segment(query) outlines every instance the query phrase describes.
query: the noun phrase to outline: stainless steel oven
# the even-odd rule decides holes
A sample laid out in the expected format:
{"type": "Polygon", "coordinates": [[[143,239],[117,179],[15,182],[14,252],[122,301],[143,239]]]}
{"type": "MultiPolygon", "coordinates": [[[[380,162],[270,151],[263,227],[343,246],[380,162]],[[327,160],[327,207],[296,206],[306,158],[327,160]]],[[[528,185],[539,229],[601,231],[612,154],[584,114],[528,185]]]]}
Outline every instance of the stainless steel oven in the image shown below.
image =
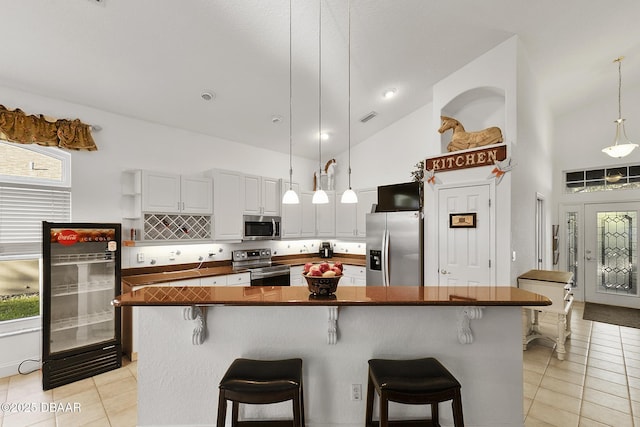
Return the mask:
{"type": "Polygon", "coordinates": [[[290,266],[272,263],[270,249],[252,249],[250,250],[237,250],[232,252],[232,263],[234,270],[245,270],[251,272],[251,286],[290,286],[290,266]]]}
{"type": "Polygon", "coordinates": [[[249,241],[256,240],[279,240],[281,235],[280,233],[281,217],[277,216],[255,215],[243,215],[243,240],[249,241]]]}

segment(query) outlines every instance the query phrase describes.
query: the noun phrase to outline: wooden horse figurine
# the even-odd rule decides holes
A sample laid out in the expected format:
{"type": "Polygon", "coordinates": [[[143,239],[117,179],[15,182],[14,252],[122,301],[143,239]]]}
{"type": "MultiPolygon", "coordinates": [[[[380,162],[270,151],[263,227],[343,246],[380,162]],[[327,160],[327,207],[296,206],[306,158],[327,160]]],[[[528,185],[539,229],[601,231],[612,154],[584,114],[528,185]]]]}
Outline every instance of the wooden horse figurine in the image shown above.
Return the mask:
{"type": "Polygon", "coordinates": [[[503,138],[500,128],[496,127],[492,127],[479,131],[467,132],[459,121],[452,117],[441,116],[442,123],[438,131],[441,134],[452,128],[453,132],[452,138],[447,147],[448,152],[456,151],[488,145],[503,142],[503,138]]]}
{"type": "MultiPolygon", "coordinates": [[[[334,157],[325,164],[324,171],[321,175],[321,183],[325,184],[327,185],[323,185],[323,190],[334,190],[335,174],[335,167],[338,165],[334,157]]],[[[313,183],[313,191],[316,191],[318,186],[318,181],[317,172],[314,172],[313,183]]]]}

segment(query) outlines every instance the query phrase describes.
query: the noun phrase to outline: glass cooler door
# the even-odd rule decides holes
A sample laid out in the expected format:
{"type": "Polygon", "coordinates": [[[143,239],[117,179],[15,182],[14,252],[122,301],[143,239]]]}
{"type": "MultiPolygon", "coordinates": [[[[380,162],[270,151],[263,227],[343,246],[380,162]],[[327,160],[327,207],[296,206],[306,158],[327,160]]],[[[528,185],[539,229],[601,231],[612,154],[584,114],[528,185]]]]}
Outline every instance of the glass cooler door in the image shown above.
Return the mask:
{"type": "Polygon", "coordinates": [[[49,274],[45,274],[45,293],[50,294],[44,301],[44,313],[49,324],[48,351],[44,353],[54,354],[118,339],[115,310],[111,303],[120,286],[119,261],[119,245],[116,239],[116,230],[112,228],[96,229],[83,229],[51,228],[50,234],[51,238],[49,257],[45,257],[45,269],[49,269],[49,274]]]}

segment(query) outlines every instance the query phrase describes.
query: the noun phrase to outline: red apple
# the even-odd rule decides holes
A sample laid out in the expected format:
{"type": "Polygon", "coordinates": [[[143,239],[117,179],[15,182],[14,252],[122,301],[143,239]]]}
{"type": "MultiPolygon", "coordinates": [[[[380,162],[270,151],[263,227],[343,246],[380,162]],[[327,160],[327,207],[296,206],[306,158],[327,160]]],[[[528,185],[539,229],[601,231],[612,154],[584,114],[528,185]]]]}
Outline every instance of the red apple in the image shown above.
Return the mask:
{"type": "Polygon", "coordinates": [[[323,273],[318,269],[312,269],[308,274],[308,276],[321,277],[323,273]]]}
{"type": "Polygon", "coordinates": [[[336,276],[342,275],[342,270],[339,268],[335,266],[333,266],[330,271],[336,272],[335,273],[336,276]]]}
{"type": "Polygon", "coordinates": [[[324,262],[319,265],[319,267],[320,271],[324,273],[326,271],[330,270],[330,267],[328,263],[326,262],[324,262]]]}
{"type": "Polygon", "coordinates": [[[336,261],[333,265],[333,267],[340,269],[340,271],[343,271],[343,265],[340,261],[336,261]]]}
{"type": "Polygon", "coordinates": [[[308,273],[310,269],[313,265],[313,263],[309,262],[304,265],[304,270],[303,268],[304,273],[308,273]]]}

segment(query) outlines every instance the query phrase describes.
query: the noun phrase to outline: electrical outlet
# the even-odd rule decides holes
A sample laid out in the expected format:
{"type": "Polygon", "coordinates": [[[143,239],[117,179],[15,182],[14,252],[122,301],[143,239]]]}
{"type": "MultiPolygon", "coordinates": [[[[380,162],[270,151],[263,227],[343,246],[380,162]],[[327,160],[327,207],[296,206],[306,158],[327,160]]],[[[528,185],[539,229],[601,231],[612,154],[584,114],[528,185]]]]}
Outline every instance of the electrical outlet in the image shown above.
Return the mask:
{"type": "Polygon", "coordinates": [[[360,384],[352,384],[351,387],[351,400],[354,401],[358,401],[362,400],[362,385],[360,384]]]}
{"type": "Polygon", "coordinates": [[[170,251],[172,252],[169,252],[168,259],[171,260],[175,260],[176,253],[174,251],[170,251]]]}
{"type": "Polygon", "coordinates": [[[140,252],[138,253],[137,254],[137,262],[140,263],[144,262],[144,253],[140,252]]]}

